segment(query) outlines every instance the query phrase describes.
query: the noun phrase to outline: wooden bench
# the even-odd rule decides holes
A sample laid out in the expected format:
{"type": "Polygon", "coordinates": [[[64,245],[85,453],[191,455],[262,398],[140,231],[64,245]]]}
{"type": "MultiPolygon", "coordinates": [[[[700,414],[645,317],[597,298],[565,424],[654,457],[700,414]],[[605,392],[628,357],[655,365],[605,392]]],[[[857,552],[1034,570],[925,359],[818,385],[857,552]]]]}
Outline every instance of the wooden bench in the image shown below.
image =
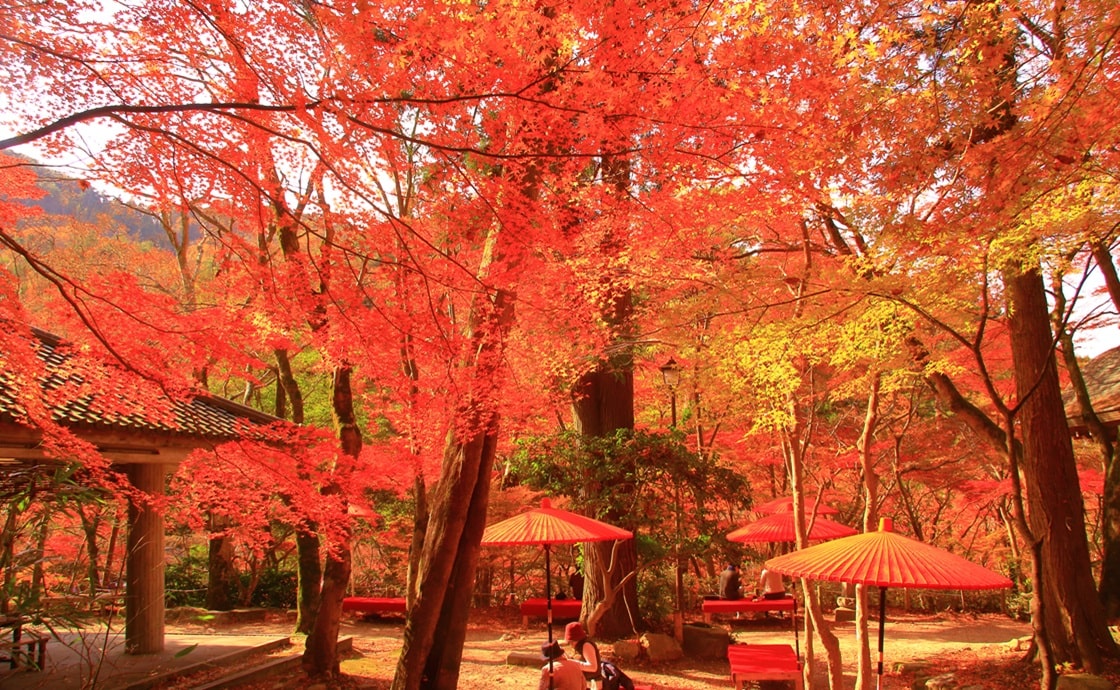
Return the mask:
{"type": "Polygon", "coordinates": [[[702,610],[705,623],[711,623],[712,616],[716,614],[736,614],[750,612],[790,611],[796,614],[796,601],[794,597],[788,596],[781,599],[747,598],[734,600],[720,599],[705,599],[702,603],[702,610]]]}
{"type": "Polygon", "coordinates": [[[0,643],[0,649],[7,652],[8,657],[0,657],[0,661],[8,661],[10,668],[14,669],[24,664],[24,658],[28,662],[33,661],[35,670],[41,670],[45,667],[46,657],[46,645],[50,638],[47,634],[24,630],[18,638],[12,641],[4,640],[0,643]],[[27,651],[22,651],[25,646],[27,651]]]}
{"type": "MultiPolygon", "coordinates": [[[[582,606],[581,600],[573,599],[552,599],[552,609],[553,619],[570,619],[574,620],[580,617],[582,606]]],[[[530,598],[520,604],[520,610],[523,620],[523,627],[527,627],[529,617],[547,617],[547,598],[530,598]]]]}
{"type": "Polygon", "coordinates": [[[742,690],[745,681],[773,680],[778,681],[792,681],[798,690],[804,690],[804,683],[800,661],[792,646],[779,644],[743,644],[739,643],[728,646],[728,659],[730,663],[731,679],[736,690],[742,690]]]}
{"type": "Polygon", "coordinates": [[[347,597],[343,599],[342,611],[378,615],[386,613],[396,613],[405,614],[407,610],[407,603],[405,598],[401,597],[347,597]]]}

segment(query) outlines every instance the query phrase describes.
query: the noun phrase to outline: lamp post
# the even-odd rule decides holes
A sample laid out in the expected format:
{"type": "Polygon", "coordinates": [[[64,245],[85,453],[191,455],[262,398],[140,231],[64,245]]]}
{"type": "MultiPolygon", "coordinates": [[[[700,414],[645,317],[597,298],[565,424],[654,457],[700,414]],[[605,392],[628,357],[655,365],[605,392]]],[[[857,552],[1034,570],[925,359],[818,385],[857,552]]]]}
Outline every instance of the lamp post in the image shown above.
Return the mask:
{"type": "MultiPolygon", "coordinates": [[[[674,635],[677,641],[683,643],[684,599],[683,575],[684,567],[681,557],[680,548],[683,530],[681,497],[679,473],[674,472],[674,487],[676,510],[676,560],[675,587],[676,609],[674,616],[674,635]]],[[[674,359],[670,358],[660,369],[665,385],[669,388],[671,407],[671,430],[675,431],[677,421],[676,388],[679,384],[681,369],[674,359]]]]}
{"type": "Polygon", "coordinates": [[[671,357],[667,362],[660,367],[665,385],[669,388],[671,405],[671,429],[675,430],[677,421],[676,392],[676,388],[680,381],[680,375],[681,371],[679,365],[671,357]]]}

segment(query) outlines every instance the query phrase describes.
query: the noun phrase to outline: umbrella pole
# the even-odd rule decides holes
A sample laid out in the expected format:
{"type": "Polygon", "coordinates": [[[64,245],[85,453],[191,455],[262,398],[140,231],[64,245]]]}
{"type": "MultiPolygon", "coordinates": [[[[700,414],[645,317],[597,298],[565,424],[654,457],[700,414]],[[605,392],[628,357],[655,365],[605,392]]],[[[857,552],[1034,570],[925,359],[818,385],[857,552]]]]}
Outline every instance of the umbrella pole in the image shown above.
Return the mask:
{"type": "Polygon", "coordinates": [[[791,616],[793,630],[795,634],[795,655],[800,662],[799,633],[797,619],[797,602],[796,595],[794,592],[793,597],[793,608],[791,616]]]}
{"type": "Polygon", "coordinates": [[[878,642],[878,660],[877,689],[881,687],[881,683],[883,671],[884,645],[884,627],[886,603],[886,587],[879,587],[879,619],[878,642]]]}
{"type": "MultiPolygon", "coordinates": [[[[553,641],[553,617],[551,593],[551,576],[550,553],[550,544],[545,543],[544,548],[546,572],[546,609],[547,619],[548,641],[550,648],[553,641]]],[[[553,671],[553,660],[551,654],[549,656],[549,689],[553,690],[554,686],[553,671]]]]}

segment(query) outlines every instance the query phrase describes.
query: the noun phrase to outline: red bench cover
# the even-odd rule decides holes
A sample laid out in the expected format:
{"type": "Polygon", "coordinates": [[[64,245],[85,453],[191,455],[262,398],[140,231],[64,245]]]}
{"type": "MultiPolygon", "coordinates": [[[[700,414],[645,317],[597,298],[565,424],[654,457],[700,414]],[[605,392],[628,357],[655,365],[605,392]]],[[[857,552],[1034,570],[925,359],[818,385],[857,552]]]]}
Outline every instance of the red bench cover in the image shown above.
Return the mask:
{"type": "Polygon", "coordinates": [[[732,679],[739,688],[744,680],[793,680],[800,688],[801,682],[800,662],[794,650],[790,645],[778,644],[733,644],[728,647],[728,655],[732,679]]]}
{"type": "MultiPolygon", "coordinates": [[[[553,618],[579,618],[581,612],[582,604],[581,600],[569,599],[556,600],[552,599],[553,618]]],[[[520,611],[523,617],[534,616],[547,617],[547,600],[543,598],[530,598],[520,604],[520,611]]]]}
{"type": "Polygon", "coordinates": [[[363,613],[405,613],[407,607],[405,598],[401,597],[346,597],[343,601],[342,610],[363,613]]]}
{"type": "Polygon", "coordinates": [[[796,600],[790,595],[783,599],[741,599],[735,600],[713,599],[707,599],[702,602],[702,609],[705,614],[720,613],[732,613],[758,611],[777,611],[794,610],[796,600]]]}

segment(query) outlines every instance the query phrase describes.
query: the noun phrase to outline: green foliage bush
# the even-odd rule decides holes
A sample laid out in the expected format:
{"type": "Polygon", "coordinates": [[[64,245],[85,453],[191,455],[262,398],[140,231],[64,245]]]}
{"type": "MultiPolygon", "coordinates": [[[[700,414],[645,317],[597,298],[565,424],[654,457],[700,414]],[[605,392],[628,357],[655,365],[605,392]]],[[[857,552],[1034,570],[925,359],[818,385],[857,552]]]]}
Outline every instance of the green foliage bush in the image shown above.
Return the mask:
{"type": "Polygon", "coordinates": [[[170,608],[184,606],[205,607],[207,581],[208,577],[206,558],[193,551],[187,553],[181,558],[168,563],[165,570],[165,605],[170,608]]]}
{"type": "MultiPolygon", "coordinates": [[[[283,569],[266,569],[262,574],[253,593],[250,605],[254,607],[290,609],[295,608],[297,600],[298,577],[296,571],[283,569]]],[[[245,574],[241,577],[247,581],[249,575],[245,574]]]]}

